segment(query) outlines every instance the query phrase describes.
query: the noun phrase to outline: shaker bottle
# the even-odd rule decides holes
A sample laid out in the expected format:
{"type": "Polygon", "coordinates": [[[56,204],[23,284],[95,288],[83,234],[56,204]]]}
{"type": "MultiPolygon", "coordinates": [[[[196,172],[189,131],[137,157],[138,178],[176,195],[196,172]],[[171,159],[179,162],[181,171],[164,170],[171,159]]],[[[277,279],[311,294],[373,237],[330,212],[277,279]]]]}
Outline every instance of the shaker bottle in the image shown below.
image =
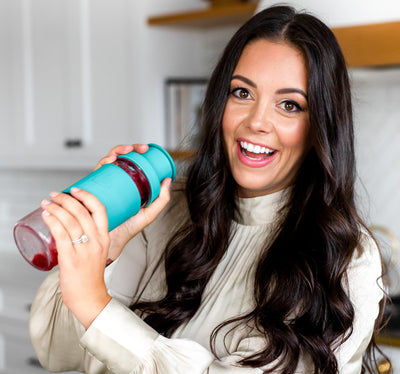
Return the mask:
{"type": "MultiPolygon", "coordinates": [[[[124,222],[139,212],[140,208],[151,204],[159,195],[161,181],[168,177],[174,179],[176,175],[175,165],[169,154],[161,147],[155,144],[149,144],[149,150],[143,154],[132,152],[118,156],[115,162],[104,165],[64,190],[67,194],[73,186],[87,191],[95,195],[106,208],[110,231],[124,222]]],[[[55,242],[41,216],[43,209],[39,208],[18,221],[14,227],[14,239],[21,254],[29,263],[38,269],[45,271],[49,270],[58,264],[55,242]]]]}

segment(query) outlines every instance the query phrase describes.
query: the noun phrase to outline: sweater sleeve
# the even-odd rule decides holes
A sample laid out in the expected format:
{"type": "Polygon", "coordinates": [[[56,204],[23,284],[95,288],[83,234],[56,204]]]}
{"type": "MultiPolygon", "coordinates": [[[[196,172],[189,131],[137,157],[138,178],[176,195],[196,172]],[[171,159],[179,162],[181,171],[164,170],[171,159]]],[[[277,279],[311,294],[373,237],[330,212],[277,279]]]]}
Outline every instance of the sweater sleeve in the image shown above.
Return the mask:
{"type": "MultiPolygon", "coordinates": [[[[194,341],[187,339],[169,339],[160,335],[123,304],[114,298],[109,303],[86,331],[79,323],[63,303],[59,286],[58,271],[54,271],[45,280],[39,289],[33,303],[31,312],[30,329],[31,339],[39,360],[44,368],[54,372],[73,370],[81,371],[90,374],[188,374],[261,374],[262,370],[238,367],[237,362],[247,352],[241,351],[217,361],[210,351],[194,341]]],[[[243,346],[245,350],[253,345],[247,341],[243,346]]]]}
{"type": "Polygon", "coordinates": [[[85,331],[84,327],[79,323],[63,303],[60,289],[59,288],[59,271],[53,271],[44,281],[37,292],[31,308],[31,313],[29,325],[30,334],[32,343],[38,358],[43,367],[51,371],[67,371],[74,370],[96,374],[104,374],[108,372],[105,366],[85,349],[81,346],[79,342],[85,331]]]}

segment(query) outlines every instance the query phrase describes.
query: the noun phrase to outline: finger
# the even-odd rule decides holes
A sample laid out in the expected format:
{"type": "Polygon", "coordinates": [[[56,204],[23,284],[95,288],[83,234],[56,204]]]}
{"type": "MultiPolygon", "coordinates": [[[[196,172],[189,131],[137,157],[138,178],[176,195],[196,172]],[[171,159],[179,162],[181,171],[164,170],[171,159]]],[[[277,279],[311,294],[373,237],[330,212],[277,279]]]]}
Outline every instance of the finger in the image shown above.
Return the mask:
{"type": "Polygon", "coordinates": [[[128,145],[124,144],[126,145],[118,145],[114,147],[108,152],[107,156],[112,156],[112,155],[116,156],[118,155],[127,153],[133,151],[134,146],[130,144],[128,145]]]}
{"type": "Polygon", "coordinates": [[[133,151],[134,148],[133,145],[117,145],[110,150],[107,155],[100,160],[96,165],[94,170],[95,170],[104,165],[115,161],[118,155],[125,154],[133,151]]]}
{"type": "Polygon", "coordinates": [[[48,210],[44,209],[42,213],[42,218],[43,220],[49,228],[51,234],[55,241],[59,258],[63,256],[65,252],[69,251],[70,252],[74,250],[74,249],[70,235],[67,231],[62,223],[58,219],[56,216],[51,214],[48,210]]]}
{"type": "Polygon", "coordinates": [[[79,222],[71,212],[67,210],[62,206],[57,203],[52,202],[47,200],[43,200],[41,204],[42,209],[46,210],[50,214],[62,225],[65,231],[68,235],[70,241],[76,239],[82,235],[82,228],[79,222]]]}
{"type": "Polygon", "coordinates": [[[116,160],[118,155],[124,153],[120,153],[117,151],[121,148],[120,152],[124,152],[124,149],[126,149],[126,153],[130,152],[132,148],[133,147],[125,146],[117,146],[112,149],[107,155],[99,160],[94,169],[95,170],[106,164],[108,164],[112,163],[116,160]]]}
{"type": "MultiPolygon", "coordinates": [[[[100,237],[108,240],[108,228],[107,219],[105,216],[105,224],[101,232],[99,229],[91,210],[92,208],[86,206],[82,200],[82,202],[74,196],[72,195],[72,191],[79,190],[76,188],[72,188],[71,195],[62,193],[52,193],[51,196],[54,202],[59,205],[58,209],[51,204],[51,213],[56,215],[69,233],[72,241],[79,238],[84,234],[89,238],[93,239],[97,237],[100,237]]],[[[99,205],[99,209],[105,209],[103,205],[93,195],[88,192],[84,191],[89,198],[95,199],[99,205]]]]}
{"type": "Polygon", "coordinates": [[[170,201],[170,188],[172,180],[171,178],[167,178],[162,181],[160,188],[160,193],[158,197],[147,207],[141,210],[147,221],[151,222],[154,220],[170,201]]]}
{"type": "Polygon", "coordinates": [[[131,152],[143,153],[147,152],[149,148],[147,144],[142,144],[136,143],[138,144],[123,145],[119,145],[113,148],[108,152],[107,157],[114,156],[122,155],[131,152]]]}
{"type": "Polygon", "coordinates": [[[111,156],[106,156],[99,160],[99,161],[96,165],[94,169],[95,170],[96,170],[102,166],[108,164],[113,163],[117,158],[117,156],[115,155],[109,155],[111,156]]]}
{"type": "Polygon", "coordinates": [[[131,152],[143,153],[147,152],[148,148],[148,144],[133,144],[131,145],[119,145],[111,149],[106,156],[101,159],[96,165],[94,170],[96,170],[100,167],[106,164],[114,162],[116,160],[117,156],[125,154],[131,152]]]}
{"type": "Polygon", "coordinates": [[[108,235],[108,221],[107,214],[105,206],[101,203],[97,197],[87,191],[74,187],[72,187],[70,192],[72,196],[84,206],[90,214],[91,218],[91,222],[87,222],[86,220],[80,220],[81,225],[85,232],[92,233],[93,229],[92,222],[94,223],[96,230],[95,234],[108,235]]]}
{"type": "Polygon", "coordinates": [[[149,148],[148,144],[135,144],[131,145],[133,146],[133,151],[139,153],[143,153],[147,152],[149,148]]]}

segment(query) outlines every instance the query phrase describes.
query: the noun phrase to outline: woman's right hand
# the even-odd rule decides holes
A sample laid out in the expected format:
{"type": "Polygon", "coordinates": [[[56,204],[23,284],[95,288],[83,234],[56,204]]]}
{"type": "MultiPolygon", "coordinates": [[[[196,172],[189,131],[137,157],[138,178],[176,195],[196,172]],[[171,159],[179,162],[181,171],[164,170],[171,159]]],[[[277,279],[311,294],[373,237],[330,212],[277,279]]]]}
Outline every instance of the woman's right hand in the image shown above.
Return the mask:
{"type": "MultiPolygon", "coordinates": [[[[159,196],[148,206],[140,209],[138,213],[111,231],[110,236],[111,243],[108,256],[112,260],[118,258],[123,249],[130,239],[131,239],[148,225],[155,220],[155,219],[168,203],[170,199],[170,190],[171,178],[166,178],[161,184],[159,196]]],[[[106,164],[114,162],[117,158],[117,156],[131,152],[144,153],[148,151],[148,144],[134,144],[132,145],[119,145],[111,149],[110,152],[97,163],[95,170],[106,164]]]]}
{"type": "Polygon", "coordinates": [[[129,153],[130,152],[145,153],[148,149],[148,145],[146,144],[132,144],[130,145],[118,145],[111,149],[106,156],[99,160],[94,169],[95,170],[106,164],[112,163],[117,160],[117,156],[129,153]]]}

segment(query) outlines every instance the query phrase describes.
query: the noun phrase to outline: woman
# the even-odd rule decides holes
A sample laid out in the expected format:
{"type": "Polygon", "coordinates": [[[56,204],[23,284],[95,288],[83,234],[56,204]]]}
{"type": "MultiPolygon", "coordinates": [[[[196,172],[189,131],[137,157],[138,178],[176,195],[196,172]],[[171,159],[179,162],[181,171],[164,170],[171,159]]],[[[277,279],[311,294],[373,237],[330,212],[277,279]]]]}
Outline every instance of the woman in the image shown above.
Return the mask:
{"type": "MultiPolygon", "coordinates": [[[[109,234],[104,209],[95,197],[82,190],[71,191],[73,197],[53,192],[50,201],[43,201],[44,217],[56,241],[59,254],[59,272],[51,273],[39,290],[33,305],[30,327],[33,344],[43,365],[53,371],[77,370],[94,373],[361,373],[363,352],[372,346],[383,294],[380,283],[381,265],[379,251],[357,213],[354,202],[354,154],[351,98],[345,62],[333,34],[318,19],[283,6],[275,6],[258,13],[237,32],[227,46],[211,78],[204,105],[203,139],[186,181],[175,181],[169,194],[169,180],[163,182],[160,197],[150,206],[109,234]],[[107,286],[103,278],[107,257],[118,258],[106,271],[107,286]],[[89,242],[74,245],[70,242],[85,233],[89,242]]],[[[116,147],[99,164],[113,161],[116,155],[133,150],[144,152],[146,145],[116,147]]]]}

